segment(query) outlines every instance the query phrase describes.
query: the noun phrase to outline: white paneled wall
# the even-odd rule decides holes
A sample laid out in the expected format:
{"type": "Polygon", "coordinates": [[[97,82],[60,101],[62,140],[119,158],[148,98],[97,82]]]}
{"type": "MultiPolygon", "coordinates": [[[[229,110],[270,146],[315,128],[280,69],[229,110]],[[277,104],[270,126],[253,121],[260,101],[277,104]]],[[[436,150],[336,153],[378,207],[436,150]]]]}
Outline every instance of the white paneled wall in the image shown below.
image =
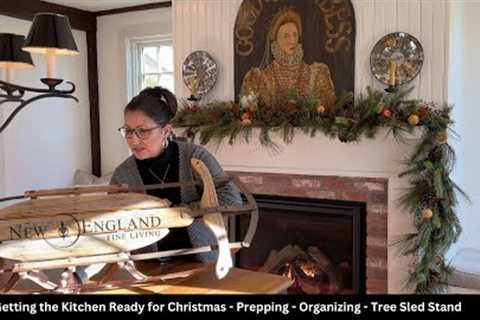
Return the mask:
{"type": "Polygon", "coordinates": [[[183,81],[181,74],[181,67],[188,54],[196,50],[206,50],[215,60],[219,69],[219,74],[215,88],[204,98],[209,100],[234,98],[234,82],[233,84],[234,73],[233,30],[237,12],[242,0],[173,0],[173,24],[175,55],[175,86],[175,91],[179,97],[185,97],[189,95],[189,92],[183,81]]]}
{"type": "MultiPolygon", "coordinates": [[[[381,37],[389,33],[399,31],[407,32],[419,39],[423,46],[425,53],[425,59],[423,68],[419,76],[412,83],[415,88],[412,96],[444,103],[447,99],[448,29],[448,2],[443,0],[352,0],[356,18],[356,49],[355,87],[357,94],[368,85],[378,88],[383,88],[371,75],[369,68],[369,56],[374,45],[381,37]]],[[[219,67],[219,77],[215,88],[205,97],[209,100],[234,98],[234,76],[233,29],[237,12],[243,0],[173,0],[173,25],[175,46],[176,84],[176,92],[180,97],[189,95],[188,89],[183,83],[180,67],[188,54],[196,50],[207,50],[217,62],[219,67]]]]}

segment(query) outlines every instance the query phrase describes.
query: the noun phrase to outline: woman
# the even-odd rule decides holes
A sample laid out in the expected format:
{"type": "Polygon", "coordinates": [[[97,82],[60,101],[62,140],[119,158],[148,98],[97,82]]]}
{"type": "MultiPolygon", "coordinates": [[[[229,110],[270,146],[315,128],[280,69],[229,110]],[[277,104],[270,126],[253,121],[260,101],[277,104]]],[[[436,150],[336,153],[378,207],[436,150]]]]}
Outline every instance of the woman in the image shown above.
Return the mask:
{"type": "Polygon", "coordinates": [[[302,33],[302,22],[299,14],[293,8],[286,8],[278,12],[273,19],[267,34],[264,57],[260,68],[254,68],[248,71],[243,80],[241,95],[247,95],[254,92],[265,105],[273,107],[277,104],[288,100],[289,95],[293,93],[303,98],[314,98],[327,109],[333,108],[336,100],[334,87],[328,66],[322,63],[315,62],[309,65],[303,61],[303,50],[300,40],[302,33]]]}
{"type": "MultiPolygon", "coordinates": [[[[196,158],[204,162],[213,177],[224,177],[224,172],[215,158],[203,147],[173,139],[173,128],[170,123],[177,110],[177,101],[175,96],[165,88],[157,87],[145,89],[128,103],[124,110],[124,126],[118,129],[126,140],[132,155],[116,168],[111,180],[111,184],[144,185],[183,181],[191,181],[194,177],[190,162],[191,158],[196,158]]],[[[187,228],[171,228],[169,234],[157,243],[141,249],[135,252],[147,252],[186,248],[215,244],[215,238],[200,220],[196,220],[192,225],[187,228]]],[[[189,204],[200,199],[200,195],[194,186],[183,186],[178,188],[149,190],[147,194],[170,200],[173,206],[183,203],[189,204]]],[[[241,204],[241,198],[237,188],[231,182],[224,187],[217,190],[219,205],[228,205],[241,204]]],[[[99,264],[77,270],[77,274],[83,282],[99,271],[105,265],[99,264]]],[[[198,255],[199,259],[204,262],[216,259],[216,251],[204,254],[198,255]]]]}

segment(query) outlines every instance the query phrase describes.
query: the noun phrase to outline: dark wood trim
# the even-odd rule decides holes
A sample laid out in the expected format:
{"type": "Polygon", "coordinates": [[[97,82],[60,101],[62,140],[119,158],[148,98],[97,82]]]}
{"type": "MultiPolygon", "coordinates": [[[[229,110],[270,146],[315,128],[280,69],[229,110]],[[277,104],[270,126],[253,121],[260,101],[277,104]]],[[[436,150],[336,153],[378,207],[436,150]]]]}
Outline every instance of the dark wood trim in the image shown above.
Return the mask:
{"type": "Polygon", "coordinates": [[[95,13],[87,11],[50,3],[45,2],[38,0],[0,0],[0,14],[12,17],[31,21],[36,13],[43,12],[51,12],[65,15],[69,17],[70,23],[73,29],[84,31],[96,30],[96,17],[95,13]]]}
{"type": "Polygon", "coordinates": [[[167,8],[172,6],[172,2],[171,1],[167,1],[165,2],[161,2],[148,4],[133,6],[114,9],[99,11],[95,13],[97,17],[100,16],[116,14],[129,12],[136,11],[147,10],[161,8],[167,8]]]}
{"type": "Polygon", "coordinates": [[[91,155],[92,173],[100,178],[101,175],[101,156],[100,133],[99,103],[98,80],[97,53],[97,40],[96,31],[87,31],[88,73],[88,82],[90,106],[90,128],[91,150],[91,155]]]}

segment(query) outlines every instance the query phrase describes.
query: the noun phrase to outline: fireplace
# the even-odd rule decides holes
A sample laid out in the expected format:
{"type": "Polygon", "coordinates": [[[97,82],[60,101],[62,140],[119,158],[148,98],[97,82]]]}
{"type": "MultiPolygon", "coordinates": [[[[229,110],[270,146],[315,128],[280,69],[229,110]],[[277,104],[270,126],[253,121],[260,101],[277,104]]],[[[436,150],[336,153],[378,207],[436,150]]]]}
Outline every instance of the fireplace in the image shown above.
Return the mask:
{"type": "MultiPolygon", "coordinates": [[[[259,223],[256,235],[251,247],[240,251],[237,257],[237,265],[242,268],[280,274],[294,280],[294,284],[289,288],[288,293],[297,294],[344,294],[365,293],[366,274],[365,270],[366,260],[366,237],[365,233],[366,207],[365,203],[360,202],[263,195],[257,194],[255,197],[259,207],[259,223]]],[[[236,225],[236,235],[242,240],[248,226],[248,217],[239,216],[236,225]]]]}
{"type": "MultiPolygon", "coordinates": [[[[316,217],[315,223],[322,225],[336,224],[336,228],[344,228],[341,234],[352,233],[352,244],[354,238],[360,236],[365,238],[365,245],[360,243],[360,250],[364,249],[364,256],[356,255],[355,262],[353,256],[348,264],[341,264],[343,260],[336,256],[330,257],[330,248],[311,245],[301,249],[309,256],[308,247],[317,247],[312,249],[336,263],[334,266],[355,272],[354,266],[360,264],[358,282],[352,279],[351,290],[355,292],[365,292],[369,294],[379,294],[388,293],[388,200],[389,180],[384,178],[332,176],[235,171],[227,172],[238,177],[258,199],[259,203],[263,206],[274,206],[280,204],[289,206],[285,202],[293,199],[302,201],[295,201],[301,211],[296,210],[294,215],[301,214],[316,217]],[[339,216],[330,215],[320,218],[312,210],[328,209],[331,204],[336,204],[341,213],[344,206],[348,208],[352,206],[365,213],[359,215],[355,214],[347,219],[348,215],[339,216]],[[357,232],[354,237],[353,229],[354,219],[359,219],[359,223],[365,225],[362,231],[357,232]],[[364,273],[364,290],[362,286],[362,273],[364,273]]],[[[237,261],[245,267],[262,268],[261,263],[270,256],[270,252],[264,252],[262,258],[256,258],[250,262],[243,256],[237,256],[237,261]]],[[[262,217],[271,225],[280,221],[277,217],[285,218],[285,210],[274,213],[271,208],[263,208],[262,217]]],[[[268,240],[268,236],[262,237],[260,226],[253,240],[254,246],[268,240]]],[[[293,240],[289,243],[285,240],[285,246],[272,248],[278,251],[284,249],[288,251],[293,249],[287,245],[294,246],[293,240]]],[[[295,218],[289,218],[288,223],[293,225],[297,223],[295,218]]],[[[311,240],[317,242],[325,242],[319,237],[311,240]]],[[[301,230],[305,230],[305,224],[297,226],[301,230]]],[[[287,274],[289,267],[285,266],[282,271],[287,274]]],[[[243,254],[241,249],[238,255],[243,254]]]]}

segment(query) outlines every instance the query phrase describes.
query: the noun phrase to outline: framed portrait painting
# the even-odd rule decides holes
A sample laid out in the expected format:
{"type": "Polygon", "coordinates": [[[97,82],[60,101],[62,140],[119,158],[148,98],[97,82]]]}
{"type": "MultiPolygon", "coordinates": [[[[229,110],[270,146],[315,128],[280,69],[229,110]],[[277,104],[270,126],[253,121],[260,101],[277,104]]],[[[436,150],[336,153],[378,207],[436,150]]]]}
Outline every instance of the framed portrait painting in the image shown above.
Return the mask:
{"type": "Polygon", "coordinates": [[[238,12],[234,30],[235,70],[235,92],[237,98],[252,92],[266,105],[273,106],[292,94],[304,98],[313,98],[329,108],[333,107],[337,96],[341,91],[354,91],[354,65],[355,23],[353,7],[349,0],[244,0],[238,12]]]}

